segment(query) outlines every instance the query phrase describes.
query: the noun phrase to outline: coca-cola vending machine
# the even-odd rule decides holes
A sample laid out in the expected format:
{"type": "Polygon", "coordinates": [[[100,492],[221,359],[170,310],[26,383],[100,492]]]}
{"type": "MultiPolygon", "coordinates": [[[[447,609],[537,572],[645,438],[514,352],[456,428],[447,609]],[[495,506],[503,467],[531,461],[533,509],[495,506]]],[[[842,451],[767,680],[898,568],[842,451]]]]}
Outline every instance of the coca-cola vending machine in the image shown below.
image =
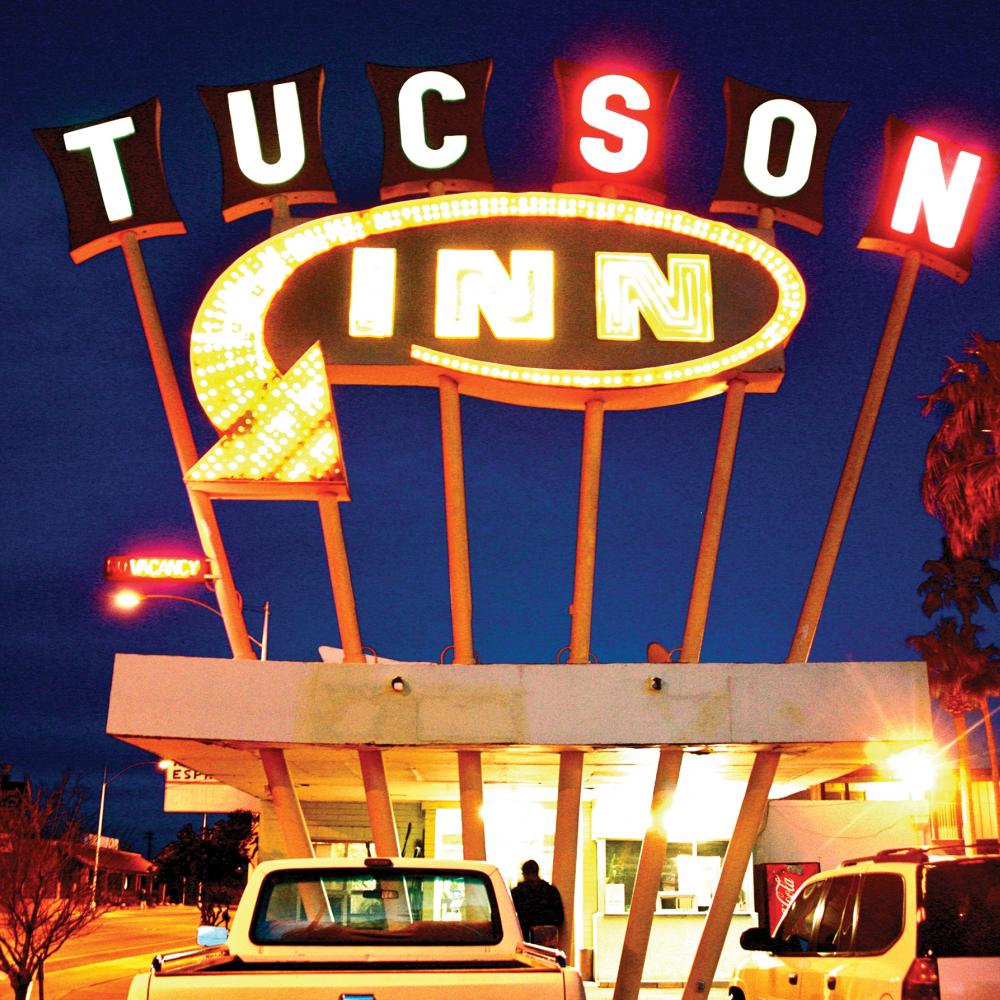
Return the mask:
{"type": "Polygon", "coordinates": [[[785,862],[781,863],[766,863],[754,865],[754,888],[758,911],[759,925],[773,935],[778,922],[784,913],[798,889],[810,877],[820,871],[820,865],[815,862],[785,862]]]}

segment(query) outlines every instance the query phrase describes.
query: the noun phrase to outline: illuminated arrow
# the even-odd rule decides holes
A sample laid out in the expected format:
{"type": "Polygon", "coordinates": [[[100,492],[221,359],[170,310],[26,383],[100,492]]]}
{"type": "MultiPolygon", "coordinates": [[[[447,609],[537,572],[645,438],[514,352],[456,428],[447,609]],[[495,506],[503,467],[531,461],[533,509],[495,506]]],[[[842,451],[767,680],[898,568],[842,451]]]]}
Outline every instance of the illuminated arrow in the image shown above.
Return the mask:
{"type": "MultiPolygon", "coordinates": [[[[245,255],[216,281],[199,310],[191,335],[191,364],[196,393],[206,413],[223,437],[188,471],[185,481],[216,496],[237,495],[266,498],[260,487],[279,483],[284,496],[293,484],[308,484],[347,498],[347,487],[338,431],[321,348],[315,343],[283,376],[269,356],[264,341],[264,318],[271,302],[294,269],[323,249],[306,231],[285,233],[279,245],[269,240],[245,255]]],[[[333,225],[331,232],[342,238],[358,238],[356,230],[333,225]]]]}
{"type": "Polygon", "coordinates": [[[289,483],[315,482],[346,483],[330,393],[321,348],[317,343],[307,350],[285,375],[276,377],[258,390],[252,406],[224,432],[223,436],[188,473],[186,478],[192,485],[230,480],[258,482],[263,481],[289,483]]]}

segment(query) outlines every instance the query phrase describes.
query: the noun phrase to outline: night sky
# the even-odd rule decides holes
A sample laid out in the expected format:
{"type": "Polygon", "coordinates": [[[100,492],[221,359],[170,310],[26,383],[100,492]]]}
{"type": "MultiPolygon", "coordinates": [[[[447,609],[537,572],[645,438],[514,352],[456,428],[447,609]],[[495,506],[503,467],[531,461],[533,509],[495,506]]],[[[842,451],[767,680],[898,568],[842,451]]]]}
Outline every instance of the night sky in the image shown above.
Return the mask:
{"type": "MultiPolygon", "coordinates": [[[[709,661],[783,662],[788,649],[901,263],[899,258],[855,249],[875,201],[882,160],[882,127],[889,113],[978,147],[1000,150],[998,27],[994,5],[983,3],[577,3],[497,2],[353,3],[8,3],[0,26],[4,40],[0,167],[6,222],[3,252],[4,458],[3,688],[0,759],[42,781],[74,768],[96,801],[103,766],[117,771],[143,755],[103,734],[115,652],[227,657],[230,652],[219,619],[188,604],[155,601],[127,619],[108,612],[103,557],[161,549],[197,553],[197,540],[120,252],[108,252],[77,267],[69,258],[62,193],[30,130],[108,117],[157,95],[163,104],[162,146],[166,175],[188,235],[145,240],[142,247],[201,451],[215,435],[190,392],[188,337],[201,297],[228,263],[268,235],[266,214],[223,223],[217,142],[195,86],[251,83],[322,65],[327,71],[322,121],[326,158],[344,211],[377,204],[382,150],[381,124],[364,63],[431,66],[494,58],[485,116],[486,141],[497,190],[547,190],[556,167],[561,129],[552,59],[682,72],[665,128],[668,205],[707,217],[726,146],[722,81],[728,75],[793,97],[850,102],[827,167],[825,230],[815,237],[778,224],[778,241],[807,281],[808,310],[786,349],[787,378],[777,395],[748,395],[702,658],[709,661]]],[[[938,555],[941,530],[919,503],[919,475],[934,420],[920,417],[921,400],[974,331],[1000,337],[1000,199],[994,189],[980,225],[972,276],[964,286],[922,270],[811,660],[816,661],[912,660],[906,636],[929,630],[916,593],[924,560],[938,555]]],[[[463,400],[463,420],[477,649],[484,662],[552,662],[569,640],[582,415],[463,400]]],[[[425,388],[336,388],[335,399],[353,500],[342,508],[363,641],[388,658],[435,661],[451,641],[437,393],[425,388]]],[[[679,647],[722,409],[722,396],[695,404],[606,416],[592,650],[601,662],[641,661],[649,640],[679,647]]],[[[339,643],[318,516],[313,504],[225,502],[215,506],[252,633],[259,631],[261,603],[271,601],[271,659],[316,660],[318,645],[339,643]]],[[[158,813],[162,778],[151,768],[134,768],[109,791],[106,831],[161,842],[187,818],[158,813]]],[[[986,639],[1000,642],[1000,621],[986,617],[986,639]]]]}

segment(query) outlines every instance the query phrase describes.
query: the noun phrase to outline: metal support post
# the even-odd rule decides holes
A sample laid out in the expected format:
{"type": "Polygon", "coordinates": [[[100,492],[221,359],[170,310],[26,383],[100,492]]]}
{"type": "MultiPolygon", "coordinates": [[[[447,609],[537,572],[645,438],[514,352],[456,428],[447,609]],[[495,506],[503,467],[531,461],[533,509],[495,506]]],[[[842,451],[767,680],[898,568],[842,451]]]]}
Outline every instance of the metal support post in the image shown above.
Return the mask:
{"type": "Polygon", "coordinates": [[[94,863],[92,875],[91,896],[91,909],[96,908],[97,901],[98,872],[103,834],[103,825],[108,778],[108,771],[105,766],[103,777],[100,800],[94,863]]]}
{"type": "Polygon", "coordinates": [[[589,663],[590,652],[599,496],[604,414],[604,402],[600,399],[590,399],[585,403],[580,489],[578,515],[573,600],[571,607],[571,635],[568,662],[573,663],[589,663]]]}
{"type": "Polygon", "coordinates": [[[314,852],[301,805],[288,768],[284,752],[281,748],[260,748],[259,753],[280,829],[285,843],[286,855],[290,857],[314,857],[314,852]]]}
{"type": "Polygon", "coordinates": [[[793,663],[808,661],[855,495],[863,470],[920,266],[920,257],[916,251],[909,251],[904,259],[878,351],[875,359],[814,568],[786,662],[793,663]]]}
{"type": "Polygon", "coordinates": [[[680,663],[700,663],[705,628],[725,515],[727,501],[747,384],[745,379],[737,377],[728,384],[715,462],[704,519],[680,657],[680,663]]]}
{"type": "MultiPolygon", "coordinates": [[[[461,402],[457,382],[446,374],[438,379],[441,421],[444,491],[454,654],[453,659],[456,664],[471,664],[475,662],[472,619],[472,597],[461,424],[461,402]]],[[[485,836],[482,811],[483,799],[481,753],[469,750],[457,753],[462,807],[463,852],[466,859],[486,859],[485,836]]]]}
{"type": "Polygon", "coordinates": [[[392,804],[388,789],[382,753],[378,750],[366,749],[359,749],[358,754],[364,783],[370,823],[372,829],[377,855],[381,857],[397,857],[400,853],[398,837],[392,804]]]}
{"type": "MultiPolygon", "coordinates": [[[[186,474],[199,458],[185,409],[153,292],[137,237],[131,231],[122,235],[121,244],[133,292],[146,338],[169,429],[182,474],[186,474]]],[[[188,488],[187,492],[203,551],[210,562],[215,580],[215,591],[224,625],[234,658],[255,659],[241,608],[241,601],[235,586],[211,502],[206,496],[188,488]]]]}
{"type": "Polygon", "coordinates": [[[574,934],[575,899],[580,809],[584,753],[576,750],[562,750],[560,754],[557,803],[553,858],[552,882],[559,892],[562,899],[564,911],[564,922],[560,936],[561,949],[570,957],[571,963],[575,965],[574,934]]]}
{"type": "Polygon", "coordinates": [[[759,751],[756,755],[734,830],[723,863],[717,887],[711,903],[683,994],[681,1000],[697,1000],[706,996],[710,990],[728,930],[738,901],[740,889],[756,839],[765,819],[768,798],[781,755],[774,751],[759,751]]]}
{"type": "Polygon", "coordinates": [[[345,663],[365,663],[357,615],[356,606],[338,502],[331,497],[319,497],[318,504],[338,624],[345,663]]]}
{"type": "Polygon", "coordinates": [[[442,375],[439,380],[446,529],[449,566],[449,583],[451,603],[455,663],[470,664],[475,661],[473,642],[471,580],[461,427],[460,398],[457,383],[450,377],[442,375]]]}
{"type": "Polygon", "coordinates": [[[638,997],[651,927],[666,853],[668,832],[665,825],[666,812],[670,808],[676,788],[683,756],[683,749],[664,746],[660,752],[652,793],[650,823],[642,844],[625,932],[621,956],[612,1000],[634,1000],[638,997]]]}

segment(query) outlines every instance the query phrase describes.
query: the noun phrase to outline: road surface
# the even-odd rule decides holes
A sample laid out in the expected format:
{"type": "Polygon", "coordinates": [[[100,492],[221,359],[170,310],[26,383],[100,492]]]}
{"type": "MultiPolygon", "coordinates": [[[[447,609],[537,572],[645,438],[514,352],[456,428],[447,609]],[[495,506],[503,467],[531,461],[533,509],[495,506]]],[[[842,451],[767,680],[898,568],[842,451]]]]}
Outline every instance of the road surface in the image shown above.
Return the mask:
{"type": "MultiPolygon", "coordinates": [[[[45,965],[45,1000],[124,1000],[132,976],[147,969],[153,954],[194,947],[199,917],[195,907],[163,906],[145,910],[131,909],[110,912],[101,918],[86,932],[71,940],[45,965]]],[[[642,989],[639,1000],[678,1000],[682,990],[642,989]]],[[[587,985],[588,1000],[610,1000],[614,991],[587,985]]],[[[12,1000],[13,995],[5,977],[0,976],[0,1000],[12,1000]]],[[[715,987],[705,1000],[725,1000],[728,991],[715,987]]],[[[37,1000],[37,986],[30,1000],[37,1000]]]]}
{"type": "MultiPolygon", "coordinates": [[[[194,947],[199,917],[196,907],[164,906],[140,910],[136,909],[113,911],[103,916],[85,932],[72,939],[45,964],[45,1000],[124,1000],[132,976],[148,968],[151,957],[156,953],[194,947]]],[[[13,994],[5,977],[0,974],[0,1000],[11,1000],[13,994]]],[[[32,991],[32,1000],[37,999],[37,986],[32,991]]]]}

